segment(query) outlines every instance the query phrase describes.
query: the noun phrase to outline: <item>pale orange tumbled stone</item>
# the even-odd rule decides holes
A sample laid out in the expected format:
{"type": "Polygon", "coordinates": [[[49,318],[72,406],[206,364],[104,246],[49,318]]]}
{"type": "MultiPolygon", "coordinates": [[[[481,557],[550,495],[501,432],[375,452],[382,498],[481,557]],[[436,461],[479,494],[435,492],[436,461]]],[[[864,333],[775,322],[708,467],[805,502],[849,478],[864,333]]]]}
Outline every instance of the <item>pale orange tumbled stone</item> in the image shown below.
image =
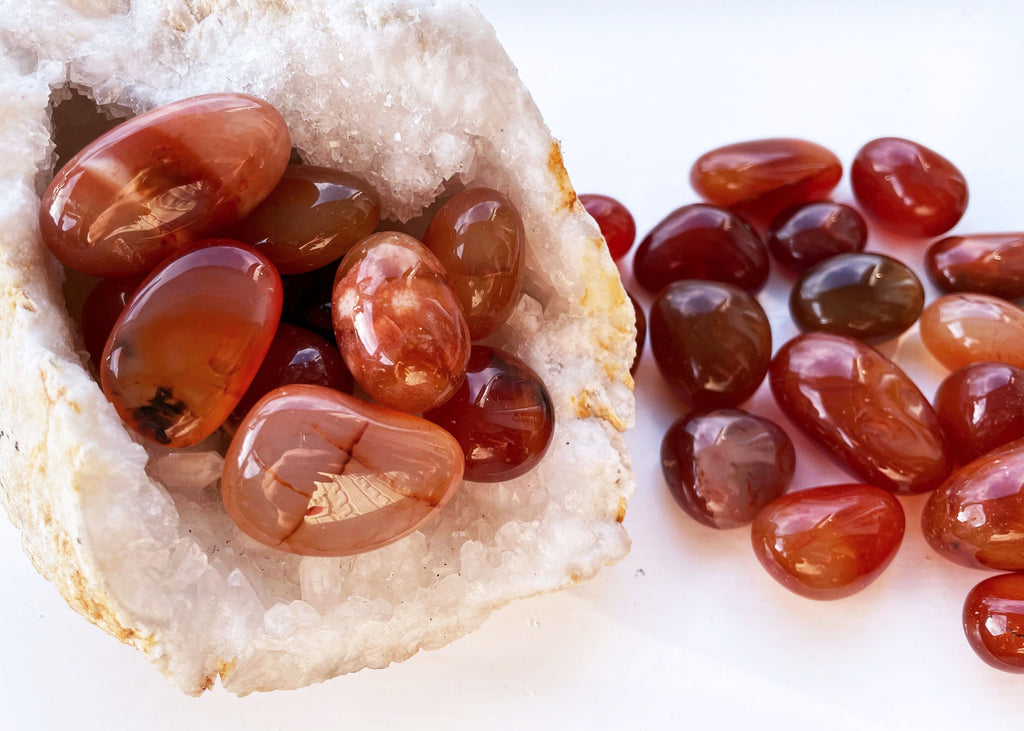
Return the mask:
{"type": "Polygon", "coordinates": [[[461,482],[464,461],[459,443],[445,431],[424,419],[369,403],[330,388],[308,385],[295,385],[278,388],[259,401],[239,427],[225,458],[221,487],[225,508],[238,527],[255,540],[290,553],[314,556],[343,556],[374,550],[406,536],[439,512],[461,482]]]}
{"type": "Polygon", "coordinates": [[[1024,310],[1008,301],[993,296],[971,293],[958,293],[940,296],[923,310],[919,322],[921,338],[928,351],[947,368],[955,370],[970,363],[986,361],[999,362],[1024,368],[1024,310]]]}

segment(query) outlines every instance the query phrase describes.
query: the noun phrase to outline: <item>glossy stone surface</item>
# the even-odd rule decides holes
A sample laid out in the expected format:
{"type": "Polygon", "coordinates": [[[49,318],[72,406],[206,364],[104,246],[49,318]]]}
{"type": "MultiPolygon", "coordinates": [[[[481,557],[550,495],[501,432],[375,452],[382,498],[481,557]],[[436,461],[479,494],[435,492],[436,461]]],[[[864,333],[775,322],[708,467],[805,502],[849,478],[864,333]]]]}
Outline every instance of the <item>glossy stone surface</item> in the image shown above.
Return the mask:
{"type": "Polygon", "coordinates": [[[546,388],[537,374],[521,360],[506,352],[482,345],[472,347],[465,380],[452,397],[440,407],[425,413],[424,417],[452,434],[461,446],[465,459],[465,479],[476,482],[499,482],[523,475],[539,463],[548,448],[554,429],[554,408],[546,388]]]}
{"type": "Polygon", "coordinates": [[[647,326],[647,320],[642,306],[638,300],[631,294],[626,292],[633,306],[635,315],[636,337],[636,350],[634,358],[630,368],[630,373],[635,375],[641,358],[646,340],[647,326]]]}
{"type": "Polygon", "coordinates": [[[1007,672],[1024,673],[1024,574],[1012,573],[990,577],[981,582],[972,589],[965,600],[962,617],[964,630],[970,645],[982,660],[991,666],[1007,672]]]}
{"type": "Polygon", "coordinates": [[[950,161],[927,147],[906,139],[888,137],[876,139],[864,145],[855,156],[850,173],[853,192],[863,211],[870,214],[881,226],[893,232],[909,236],[937,236],[949,230],[960,220],[968,204],[968,188],[964,176],[950,161]]]}
{"type": "Polygon", "coordinates": [[[438,257],[462,305],[472,340],[477,340],[494,332],[506,321],[519,297],[524,276],[525,232],[521,218],[514,204],[500,192],[487,188],[470,188],[453,195],[434,215],[424,236],[424,244],[438,257]]]}
{"type": "Polygon", "coordinates": [[[132,295],[143,281],[143,277],[127,277],[102,279],[97,282],[84,301],[80,320],[83,340],[95,366],[99,368],[102,361],[103,352],[109,335],[132,295]]]}
{"type": "Polygon", "coordinates": [[[861,252],[835,255],[808,269],[793,286],[789,302],[790,311],[794,321],[801,330],[826,332],[853,337],[868,343],[877,343],[894,338],[909,328],[918,318],[924,305],[925,295],[921,282],[911,269],[903,263],[885,255],[861,252]]]}
{"type": "Polygon", "coordinates": [[[634,257],[634,273],[639,284],[650,293],[657,293],[671,282],[687,279],[699,279],[725,282],[753,291],[765,283],[769,267],[767,250],[755,230],[744,219],[725,209],[702,204],[693,204],[675,210],[655,226],[642,241],[634,257]]]}
{"type": "Polygon", "coordinates": [[[248,247],[226,240],[208,240],[162,264],[139,288],[120,317],[107,343],[100,372],[103,390],[123,420],[139,434],[159,444],[177,448],[189,446],[205,439],[225,421],[249,386],[267,352],[279,321],[282,297],[280,277],[270,262],[248,247]]]}
{"type": "Polygon", "coordinates": [[[1018,299],[1024,297],[1024,232],[977,234],[947,237],[933,243],[926,252],[925,265],[929,277],[941,290],[948,292],[978,292],[1009,299],[1018,299]]]}
{"type": "Polygon", "coordinates": [[[595,194],[580,194],[579,200],[586,210],[596,221],[606,242],[613,260],[619,261],[627,254],[633,245],[636,235],[636,227],[634,218],[626,206],[616,199],[607,195],[595,194]]]}
{"type": "Polygon", "coordinates": [[[40,213],[40,232],[54,256],[71,268],[96,276],[121,277],[149,272],[165,258],[243,218],[275,187],[288,162],[291,146],[285,121],[271,105],[241,94],[218,93],[181,100],[125,121],[82,150],[58,172],[43,195],[40,213]]]}
{"type": "Polygon", "coordinates": [[[830,201],[817,201],[783,211],[770,225],[766,237],[767,248],[777,261],[793,271],[800,272],[834,255],[861,251],[865,248],[868,232],[863,217],[854,209],[843,204],[830,201]]]}
{"type": "Polygon", "coordinates": [[[1002,299],[987,295],[971,293],[956,293],[941,296],[927,305],[921,313],[919,328],[922,341],[930,353],[947,368],[954,370],[973,362],[1001,362],[1024,368],[1024,310],[1002,299]]]}
{"type": "Polygon", "coordinates": [[[767,371],[772,347],[770,324],[762,308],[753,296],[736,286],[716,282],[686,280],[670,284],[653,303],[650,314],[649,334],[653,355],[661,373],[674,393],[686,404],[698,408],[725,408],[737,406],[751,396],[762,382],[767,371]]]}
{"type": "Polygon", "coordinates": [[[1024,570],[1024,440],[1016,440],[975,460],[955,473],[930,496],[922,514],[922,530],[929,544],[944,557],[956,563],[970,567],[1017,571],[1024,570]]]}
{"type": "Polygon", "coordinates": [[[740,208],[759,218],[771,219],[783,210],[794,205],[823,198],[836,186],[842,175],[842,165],[838,157],[825,147],[809,141],[791,138],[772,138],[736,143],[717,148],[702,155],[691,168],[690,181],[698,194],[715,205],[740,208]]]}
{"type": "Polygon", "coordinates": [[[420,418],[372,404],[331,389],[306,384],[275,389],[257,404],[239,428],[226,455],[221,486],[225,509],[241,530],[257,541],[284,551],[311,556],[342,556],[373,550],[403,538],[438,513],[457,488],[462,477],[462,455],[458,444],[447,432],[420,418]]]}
{"type": "Polygon", "coordinates": [[[354,384],[352,377],[335,345],[311,331],[285,322],[281,322],[265,357],[249,387],[229,418],[228,423],[235,429],[259,399],[277,387],[296,384],[319,385],[352,394],[354,384]]]}
{"type": "Polygon", "coordinates": [[[323,267],[339,259],[359,241],[373,232],[380,220],[380,198],[363,179],[336,169],[298,164],[288,166],[277,185],[253,211],[227,233],[231,237],[251,245],[273,262],[282,275],[302,273],[323,267]]]}
{"type": "Polygon", "coordinates": [[[356,382],[375,400],[392,408],[411,413],[419,413],[438,406],[452,396],[463,380],[470,353],[470,335],[460,302],[437,258],[418,240],[403,233],[387,232],[372,235],[353,248],[343,261],[336,274],[332,303],[332,318],[339,349],[356,382]]]}
{"type": "Polygon", "coordinates": [[[1004,444],[1024,436],[1024,370],[1006,364],[982,362],[970,364],[948,375],[938,386],[934,399],[934,406],[951,452],[958,463],[965,464],[1004,444]]]}
{"type": "Polygon", "coordinates": [[[774,398],[784,413],[806,434],[840,464],[865,481],[900,494],[919,493],[936,488],[950,472],[951,464],[937,417],[929,402],[902,370],[876,350],[852,338],[822,333],[809,333],[797,337],[782,346],[771,363],[769,381],[774,398]]]}
{"type": "Polygon", "coordinates": [[[791,440],[779,426],[769,420],[739,410],[721,409],[708,411],[694,411],[671,424],[662,442],[661,455],[663,476],[676,502],[695,520],[714,528],[732,528],[749,524],[763,507],[784,493],[792,478],[795,468],[795,454],[791,440]]]}
{"type": "Polygon", "coordinates": [[[858,592],[875,580],[890,563],[901,543],[905,529],[905,516],[899,501],[891,494],[877,487],[860,483],[819,487],[788,493],[766,507],[757,517],[752,526],[752,539],[755,555],[771,576],[788,589],[805,597],[822,600],[839,599],[858,592]]]}

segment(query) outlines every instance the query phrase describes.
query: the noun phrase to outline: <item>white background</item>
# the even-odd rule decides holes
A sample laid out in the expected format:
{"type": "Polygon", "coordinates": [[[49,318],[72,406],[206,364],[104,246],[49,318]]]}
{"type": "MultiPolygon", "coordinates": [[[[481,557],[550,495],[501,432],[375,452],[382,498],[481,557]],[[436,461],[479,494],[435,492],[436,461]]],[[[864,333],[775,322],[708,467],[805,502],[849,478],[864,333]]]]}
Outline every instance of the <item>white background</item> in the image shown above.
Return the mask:
{"type": "MultiPolygon", "coordinates": [[[[963,637],[959,617],[964,594],[986,574],[960,568],[929,552],[917,525],[923,498],[907,499],[908,534],[893,565],[873,586],[846,601],[818,603],[789,594],[765,575],[751,553],[748,530],[717,532],[694,523],[674,505],[661,478],[658,451],[662,434],[679,412],[659,380],[648,351],[638,376],[639,424],[629,435],[639,486],[625,522],[635,544],[629,557],[582,587],[509,606],[467,639],[383,671],[366,671],[300,691],[235,698],[218,689],[197,700],[184,696],[161,678],[142,657],[74,615],[50,586],[33,573],[9,524],[0,522],[0,728],[150,729],[483,728],[773,728],[1018,728],[1024,720],[1024,677],[995,672],[976,659],[963,637]]],[[[831,147],[847,166],[860,145],[876,136],[895,135],[916,139],[952,159],[968,177],[972,200],[958,232],[1024,230],[1024,102],[1024,6],[1013,2],[603,2],[480,2],[562,146],[577,191],[615,194],[634,211],[641,235],[675,207],[697,200],[687,181],[695,157],[718,144],[769,136],[803,136],[831,147]]],[[[915,330],[886,349],[932,393],[942,370],[925,355],[915,330]]],[[[798,454],[797,486],[849,480],[794,433],[798,454]]],[[[761,298],[772,315],[776,347],[793,333],[783,302],[790,279],[776,270],[761,298]]],[[[918,266],[925,245],[902,242],[889,250],[918,266]]],[[[779,415],[763,389],[748,406],[767,416],[779,415]]],[[[869,249],[885,249],[885,239],[873,232],[869,249]]],[[[835,197],[850,201],[845,177],[835,197]]]]}

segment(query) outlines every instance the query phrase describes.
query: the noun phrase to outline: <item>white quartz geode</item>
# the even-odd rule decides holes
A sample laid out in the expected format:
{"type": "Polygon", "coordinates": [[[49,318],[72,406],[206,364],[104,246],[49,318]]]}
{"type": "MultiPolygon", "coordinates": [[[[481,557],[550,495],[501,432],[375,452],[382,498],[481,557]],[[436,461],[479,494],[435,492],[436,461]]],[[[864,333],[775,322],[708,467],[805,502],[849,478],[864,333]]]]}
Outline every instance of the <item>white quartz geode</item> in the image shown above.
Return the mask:
{"type": "Polygon", "coordinates": [[[597,228],[579,204],[561,163],[560,151],[486,21],[462,2],[349,2],[330,0],[0,0],[0,339],[0,497],[35,567],[57,586],[72,607],[118,638],[139,648],[185,692],[199,693],[219,678],[232,693],[298,687],[366,667],[379,667],[451,641],[477,627],[493,609],[517,598],[569,586],[623,556],[630,545],[621,523],[634,482],[620,432],[632,423],[633,312],[597,228]],[[493,485],[465,484],[436,520],[392,546],[355,557],[333,559],[293,557],[252,542],[236,529],[223,511],[216,485],[206,484],[219,466],[215,452],[149,455],[126,432],[87,370],[61,291],[62,272],[38,237],[39,188],[53,172],[50,106],[70,85],[85,91],[107,112],[124,116],[202,92],[239,91],[265,98],[282,112],[305,162],[341,167],[367,179],[381,194],[385,216],[402,222],[416,217],[445,191],[471,184],[492,186],[509,196],[522,212],[529,242],[525,291],[509,323],[487,341],[516,353],[542,376],[556,405],[556,430],[551,449],[537,469],[516,480],[493,485]]]}

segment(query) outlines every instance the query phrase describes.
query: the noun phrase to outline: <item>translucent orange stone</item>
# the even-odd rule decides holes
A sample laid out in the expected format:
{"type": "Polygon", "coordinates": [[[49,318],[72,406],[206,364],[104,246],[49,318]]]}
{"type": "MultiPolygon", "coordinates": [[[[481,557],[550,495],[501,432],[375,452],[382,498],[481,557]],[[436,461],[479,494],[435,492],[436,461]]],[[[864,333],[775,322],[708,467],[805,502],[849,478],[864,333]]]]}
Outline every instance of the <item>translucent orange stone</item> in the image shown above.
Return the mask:
{"type": "Polygon", "coordinates": [[[691,168],[690,181],[697,193],[715,205],[738,208],[749,214],[762,219],[773,217],[790,206],[823,198],[837,185],[842,175],[842,164],[837,156],[825,147],[809,141],[791,138],[772,138],[737,143],[717,148],[702,155],[691,168]]]}
{"type": "Polygon", "coordinates": [[[248,388],[273,339],[282,308],[282,280],[268,260],[246,246],[225,240],[208,240],[164,263],[141,285],[118,320],[106,344],[100,373],[103,390],[123,420],[139,434],[159,444],[178,448],[193,445],[213,433],[223,423],[248,388]]]}
{"type": "Polygon", "coordinates": [[[1024,570],[1024,440],[1016,440],[977,459],[955,473],[930,496],[922,514],[922,527],[925,538],[938,553],[953,562],[971,567],[1004,570],[1024,570]]]}
{"type": "Polygon", "coordinates": [[[761,511],[752,525],[752,541],[757,558],[770,575],[791,591],[809,598],[824,600],[838,599],[860,591],[877,578],[894,557],[905,533],[905,516],[899,501],[891,494],[877,487],[860,484],[846,484],[813,488],[783,495],[761,511]]]}
{"type": "Polygon", "coordinates": [[[464,472],[461,447],[447,432],[421,418],[375,405],[329,388],[311,385],[294,385],[274,390],[257,403],[238,429],[225,458],[221,487],[226,511],[242,531],[259,542],[291,553],[314,556],[339,556],[371,551],[406,536],[438,513],[457,488],[464,472]]]}
{"type": "Polygon", "coordinates": [[[797,337],[782,346],[772,361],[769,371],[770,388],[781,410],[802,430],[839,463],[867,482],[900,494],[917,493],[935,489],[950,473],[951,463],[937,417],[929,402],[903,371],[873,348],[849,337],[820,333],[809,333],[797,337]]]}
{"type": "Polygon", "coordinates": [[[231,237],[251,245],[273,262],[283,276],[312,271],[339,259],[360,240],[373,232],[380,220],[380,198],[366,182],[355,176],[332,168],[297,164],[289,165],[277,186],[249,215],[226,234],[231,237]]]}
{"type": "Polygon", "coordinates": [[[454,194],[434,215],[424,236],[423,242],[439,259],[463,307],[472,339],[478,340],[496,331],[509,317],[519,297],[524,275],[525,231],[519,212],[511,201],[499,192],[488,188],[472,188],[454,194]]]}
{"type": "Polygon", "coordinates": [[[964,630],[971,647],[981,659],[991,666],[1007,672],[1024,673],[1024,574],[1012,573],[991,577],[981,582],[972,589],[965,600],[962,617],[964,630]]]}
{"type": "Polygon", "coordinates": [[[1007,363],[1024,369],[1024,310],[1005,300],[987,295],[972,293],[956,293],[939,297],[924,308],[919,321],[921,339],[929,352],[948,369],[955,370],[973,362],[989,361],[1007,363]]]}
{"type": "Polygon", "coordinates": [[[403,233],[385,232],[367,237],[346,255],[336,275],[331,308],[335,333],[340,351],[356,382],[373,398],[383,404],[402,411],[417,413],[437,407],[449,398],[463,381],[470,353],[470,335],[462,307],[438,259],[420,241],[403,233]]]}
{"type": "Polygon", "coordinates": [[[1024,232],[1011,232],[948,237],[935,242],[928,249],[925,260],[925,265],[930,278],[942,290],[948,292],[966,291],[983,293],[1008,299],[1024,298],[1024,232]]]}
{"type": "Polygon", "coordinates": [[[164,259],[194,242],[242,219],[276,186],[290,157],[290,138],[284,119],[271,105],[247,95],[220,93],[184,99],[126,121],[84,148],[58,172],[43,195],[40,213],[40,232],[52,253],[67,266],[92,275],[118,277],[146,273],[164,259]]]}

